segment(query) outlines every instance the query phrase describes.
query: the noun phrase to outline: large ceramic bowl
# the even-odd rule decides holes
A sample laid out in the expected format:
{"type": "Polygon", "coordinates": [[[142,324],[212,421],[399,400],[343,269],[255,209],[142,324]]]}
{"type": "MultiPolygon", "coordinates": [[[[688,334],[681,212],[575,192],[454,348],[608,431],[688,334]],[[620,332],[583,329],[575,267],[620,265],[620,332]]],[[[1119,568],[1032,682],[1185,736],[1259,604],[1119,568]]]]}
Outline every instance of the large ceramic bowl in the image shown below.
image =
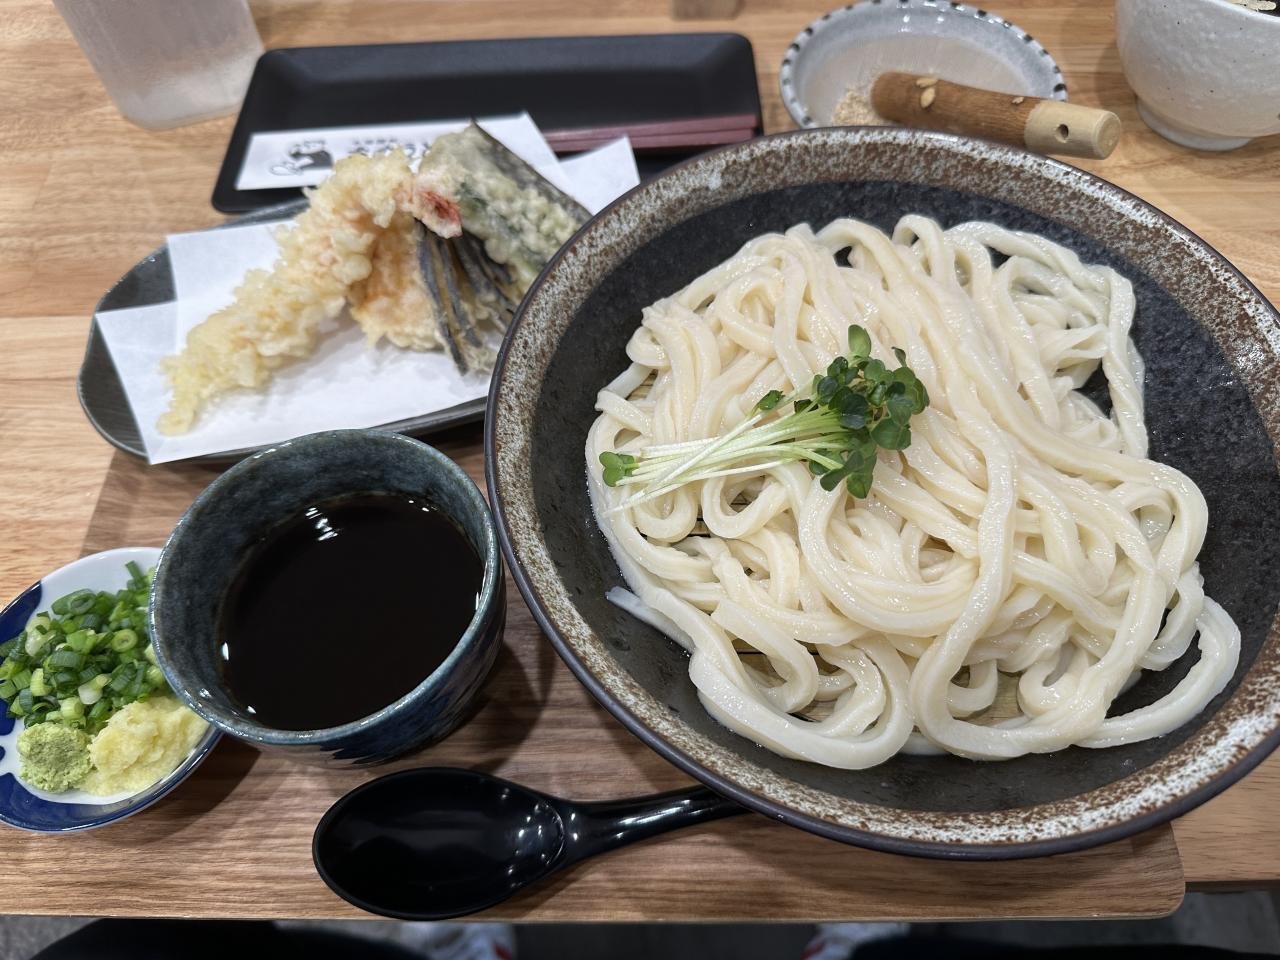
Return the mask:
{"type": "MultiPolygon", "coordinates": [[[[504,347],[489,400],[486,441],[491,500],[516,581],[542,626],[576,675],[623,724],[683,770],[758,811],[829,837],[895,852],[954,857],[1012,857],[1058,852],[1118,838],[1185,812],[1242,776],[1275,746],[1280,715],[1280,634],[1274,621],[1280,590],[1280,483],[1273,446],[1280,437],[1280,317],[1240,273],[1188,230],[1130,194],[1063,163],[994,144],[905,129],[847,128],[786,133],[704,155],[633,191],[594,219],[557,256],[531,291],[504,347]],[[841,771],[780,757],[716,724],[699,703],[680,647],[607,602],[605,592],[623,581],[588,508],[583,451],[597,390],[625,366],[624,347],[645,305],[685,284],[761,232],[853,214],[887,229],[905,212],[923,212],[946,225],[977,218],[1040,233],[1077,250],[1085,260],[1111,264],[1133,280],[1138,306],[1135,339],[1146,359],[1146,400],[1153,455],[1191,475],[1207,497],[1211,521],[1201,560],[1207,588],[1243,629],[1243,648],[1237,675],[1201,715],[1162,738],[1106,750],[1073,749],[997,763],[979,763],[951,756],[902,756],[866,771],[841,771]]],[[[1131,708],[1172,688],[1195,653],[1173,668],[1143,677],[1120,706],[1131,708]]]]}

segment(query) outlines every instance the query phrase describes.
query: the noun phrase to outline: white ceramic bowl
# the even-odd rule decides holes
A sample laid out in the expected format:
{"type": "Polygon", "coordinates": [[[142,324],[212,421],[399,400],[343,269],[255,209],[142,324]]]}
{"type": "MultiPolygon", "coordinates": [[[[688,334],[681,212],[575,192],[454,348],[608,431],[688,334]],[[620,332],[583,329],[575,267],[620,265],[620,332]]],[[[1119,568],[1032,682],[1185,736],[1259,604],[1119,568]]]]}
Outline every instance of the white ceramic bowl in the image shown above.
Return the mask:
{"type": "Polygon", "coordinates": [[[1169,140],[1199,150],[1229,150],[1243,145],[1253,138],[1280,132],[1280,74],[1275,67],[1280,48],[1280,17],[1254,12],[1225,0],[1116,0],[1116,22],[1119,53],[1126,78],[1138,97],[1138,111],[1147,125],[1169,140]]]}
{"type": "Polygon", "coordinates": [[[1066,100],[1067,88],[1060,70],[1046,49],[1023,29],[975,5],[945,0],[864,0],[828,12],[805,27],[789,47],[780,66],[779,81],[784,104],[799,127],[830,126],[835,107],[850,87],[867,94],[879,74],[891,70],[938,76],[954,82],[1007,93],[1066,100]]]}

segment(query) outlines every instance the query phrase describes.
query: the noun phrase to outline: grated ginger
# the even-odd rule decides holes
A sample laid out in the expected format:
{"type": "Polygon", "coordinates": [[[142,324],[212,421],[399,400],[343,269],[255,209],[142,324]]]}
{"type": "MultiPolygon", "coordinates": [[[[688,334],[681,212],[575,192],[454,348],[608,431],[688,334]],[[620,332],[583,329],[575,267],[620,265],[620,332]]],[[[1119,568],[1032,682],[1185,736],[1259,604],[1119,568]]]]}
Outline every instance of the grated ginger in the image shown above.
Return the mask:
{"type": "Polygon", "coordinates": [[[82,782],[81,789],[98,796],[138,792],[163,779],[183,762],[207,728],[207,723],[170,695],[162,695],[128,704],[113,715],[89,744],[88,751],[94,766],[82,782]]]}

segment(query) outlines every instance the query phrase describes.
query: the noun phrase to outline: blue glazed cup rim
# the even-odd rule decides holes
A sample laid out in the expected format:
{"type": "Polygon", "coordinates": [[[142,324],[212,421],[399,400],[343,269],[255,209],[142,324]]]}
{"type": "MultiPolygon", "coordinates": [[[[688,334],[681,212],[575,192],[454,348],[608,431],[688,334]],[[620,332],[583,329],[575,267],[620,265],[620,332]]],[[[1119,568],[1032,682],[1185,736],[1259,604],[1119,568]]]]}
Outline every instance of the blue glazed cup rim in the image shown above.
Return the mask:
{"type": "MultiPolygon", "coordinates": [[[[188,707],[216,727],[246,741],[266,746],[302,746],[339,740],[376,726],[416,699],[425,696],[475,650],[492,607],[500,598],[503,572],[493,517],[477,485],[454,461],[430,445],[407,436],[378,429],[345,429],[312,433],[274,445],[241,460],[220,475],[199,494],[178,521],[162,549],[157,563],[148,617],[157,660],[172,689],[188,707]],[[462,493],[481,520],[484,575],[474,616],[448,656],[436,669],[406,694],[372,714],[340,725],[308,730],[284,730],[260,724],[224,710],[193,691],[167,655],[167,643],[158,613],[158,598],[165,592],[173,546],[186,537],[213,503],[258,462],[314,451],[349,438],[381,445],[387,450],[407,451],[424,459],[436,471],[440,482],[462,493]]],[[[362,492],[353,486],[352,493],[362,492]]]]}

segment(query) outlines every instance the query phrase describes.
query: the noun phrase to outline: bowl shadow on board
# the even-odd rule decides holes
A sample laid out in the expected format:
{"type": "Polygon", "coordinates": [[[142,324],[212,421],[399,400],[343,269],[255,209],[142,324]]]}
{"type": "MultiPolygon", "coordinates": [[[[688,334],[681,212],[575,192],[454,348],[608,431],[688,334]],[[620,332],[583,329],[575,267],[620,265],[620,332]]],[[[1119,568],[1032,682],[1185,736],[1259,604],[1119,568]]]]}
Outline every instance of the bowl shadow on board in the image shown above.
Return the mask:
{"type": "MultiPolygon", "coordinates": [[[[1126,80],[1121,67],[1118,49],[1114,39],[1105,46],[1098,48],[1098,54],[1092,63],[1088,65],[1088,74],[1095,78],[1096,85],[1087,97],[1081,97],[1078,102],[1113,112],[1121,117],[1123,124],[1122,135],[1130,130],[1135,123],[1146,129],[1136,114],[1135,97],[1126,80]]],[[[1079,82],[1070,87],[1072,94],[1079,92],[1079,82]]],[[[1077,102],[1077,96],[1069,96],[1070,102],[1077,102]]]]}
{"type": "Polygon", "coordinates": [[[254,767],[260,755],[255,748],[228,735],[223,735],[209,755],[193,773],[170,793],[134,818],[129,818],[103,828],[102,837],[114,846],[132,849],[168,839],[188,828],[201,817],[212,811],[234,791],[254,767]]]}
{"type": "MultiPolygon", "coordinates": [[[[460,725],[444,738],[370,769],[371,775],[380,776],[400,770],[431,766],[456,766],[496,775],[538,724],[549,698],[556,658],[549,642],[536,630],[512,630],[515,608],[509,608],[508,623],[493,669],[478,694],[468,707],[460,725]],[[513,651],[516,643],[534,645],[532,656],[522,656],[513,651]]],[[[513,584],[508,584],[508,598],[516,597],[513,584]]],[[[523,618],[531,620],[525,610],[523,618]]]]}
{"type": "MultiPolygon", "coordinates": [[[[1117,45],[1114,40],[1101,49],[1093,67],[1095,76],[1106,78],[1115,75],[1118,83],[1104,82],[1096,88],[1096,106],[1116,113],[1123,122],[1122,145],[1126,137],[1143,136],[1169,150],[1169,155],[1161,159],[1162,166],[1174,165],[1199,175],[1204,173],[1200,160],[1218,158],[1241,158],[1258,152],[1265,153],[1269,160],[1280,143],[1280,134],[1257,137],[1244,146],[1225,152],[1199,150],[1183,146],[1167,140],[1146,125],[1137,111],[1137,98],[1123,74],[1117,45]]],[[[1232,164],[1229,171],[1231,180],[1272,184],[1275,178],[1275,163],[1268,163],[1244,168],[1232,164]]],[[[1099,161],[1080,165],[1106,176],[1106,166],[1093,166],[1099,161]]],[[[1143,189],[1144,197],[1160,206],[1160,198],[1143,189]]]]}

